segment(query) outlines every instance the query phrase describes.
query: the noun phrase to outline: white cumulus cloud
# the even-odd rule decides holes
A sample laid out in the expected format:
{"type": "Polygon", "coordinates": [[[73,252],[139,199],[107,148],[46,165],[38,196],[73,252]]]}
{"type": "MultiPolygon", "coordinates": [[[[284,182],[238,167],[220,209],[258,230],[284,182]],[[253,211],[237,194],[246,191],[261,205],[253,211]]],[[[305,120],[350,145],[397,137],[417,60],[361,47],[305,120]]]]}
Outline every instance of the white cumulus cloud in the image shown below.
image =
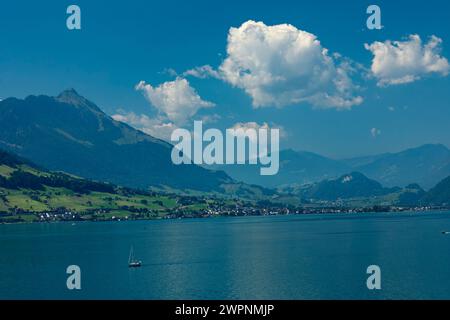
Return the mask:
{"type": "MultiPolygon", "coordinates": [[[[290,24],[284,24],[268,26],[263,23],[249,20],[237,28],[230,28],[227,41],[227,56],[219,68],[220,77],[227,82],[244,90],[252,99],[253,107],[275,106],[279,107],[306,102],[318,107],[349,108],[362,102],[362,98],[354,95],[355,86],[350,77],[351,69],[346,63],[338,64],[338,56],[330,56],[327,49],[323,47],[315,35],[298,29],[290,24]]],[[[208,68],[204,68],[200,74],[205,75],[218,76],[208,68]]]]}
{"type": "Polygon", "coordinates": [[[184,124],[189,119],[195,115],[199,109],[212,107],[216,104],[208,101],[204,101],[190,85],[186,79],[182,78],[177,78],[173,81],[169,81],[155,87],[142,81],[136,86],[136,90],[142,91],[145,96],[153,106],[157,109],[166,117],[171,121],[178,125],[184,124]]]}
{"type": "Polygon", "coordinates": [[[419,35],[410,35],[406,41],[395,41],[375,42],[371,44],[365,44],[365,48],[373,53],[373,59],[371,69],[372,73],[378,80],[378,86],[394,85],[408,83],[418,80],[423,76],[430,73],[437,73],[445,76],[448,75],[450,67],[446,58],[440,55],[442,39],[432,35],[427,43],[423,43],[419,35]]]}

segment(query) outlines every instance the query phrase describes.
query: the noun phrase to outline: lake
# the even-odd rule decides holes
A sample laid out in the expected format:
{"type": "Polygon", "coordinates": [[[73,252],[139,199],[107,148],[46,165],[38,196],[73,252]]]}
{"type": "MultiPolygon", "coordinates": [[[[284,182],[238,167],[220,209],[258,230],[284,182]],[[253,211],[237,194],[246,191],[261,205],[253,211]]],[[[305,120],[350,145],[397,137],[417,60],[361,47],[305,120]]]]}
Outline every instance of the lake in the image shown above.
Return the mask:
{"type": "Polygon", "coordinates": [[[117,222],[96,223],[87,222],[74,224],[68,223],[0,225],[0,298],[5,299],[405,299],[450,299],[450,235],[444,235],[441,231],[450,230],[450,211],[445,212],[270,216],[266,217],[225,217],[196,219],[117,222]],[[68,290],[66,286],[66,267],[77,264],[81,269],[81,290],[68,290]],[[381,269],[381,290],[368,290],[366,284],[368,265],[378,265],[381,269]],[[137,258],[143,261],[142,268],[128,269],[128,258],[131,245],[137,258]]]}

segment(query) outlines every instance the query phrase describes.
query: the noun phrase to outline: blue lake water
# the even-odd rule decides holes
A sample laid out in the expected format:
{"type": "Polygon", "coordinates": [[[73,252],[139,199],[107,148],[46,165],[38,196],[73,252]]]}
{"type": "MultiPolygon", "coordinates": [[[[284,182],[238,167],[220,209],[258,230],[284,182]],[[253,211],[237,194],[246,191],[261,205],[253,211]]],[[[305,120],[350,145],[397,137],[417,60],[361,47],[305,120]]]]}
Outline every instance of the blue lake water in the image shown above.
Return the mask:
{"type": "Polygon", "coordinates": [[[0,299],[252,299],[450,299],[450,235],[444,235],[441,231],[450,230],[450,212],[423,213],[249,217],[97,223],[76,223],[0,225],[0,299]],[[81,290],[69,291],[66,286],[66,267],[74,264],[81,267],[81,290]],[[381,267],[381,290],[371,291],[366,288],[367,267],[374,264],[381,267]],[[133,244],[136,256],[144,262],[142,268],[128,269],[128,252],[133,244]]]}

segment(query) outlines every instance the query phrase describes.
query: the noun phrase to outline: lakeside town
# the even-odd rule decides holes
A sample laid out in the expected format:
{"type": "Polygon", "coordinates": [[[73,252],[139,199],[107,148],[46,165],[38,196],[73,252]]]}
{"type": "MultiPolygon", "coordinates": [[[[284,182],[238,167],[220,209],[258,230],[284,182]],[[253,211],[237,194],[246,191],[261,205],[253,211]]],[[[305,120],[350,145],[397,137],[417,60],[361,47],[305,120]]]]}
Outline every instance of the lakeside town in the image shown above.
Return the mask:
{"type": "Polygon", "coordinates": [[[168,210],[157,210],[145,208],[125,207],[118,209],[99,209],[82,212],[60,208],[56,210],[41,212],[26,212],[20,211],[13,213],[0,213],[0,224],[15,223],[39,223],[62,222],[75,222],[88,221],[92,222],[113,221],[122,221],[145,220],[199,218],[249,216],[270,216],[293,215],[334,214],[383,213],[420,212],[450,210],[450,206],[410,206],[380,205],[361,207],[332,206],[328,205],[312,206],[314,205],[302,206],[264,205],[256,205],[239,201],[235,204],[223,202],[221,203],[211,203],[202,208],[194,209],[189,206],[181,206],[168,210]]]}

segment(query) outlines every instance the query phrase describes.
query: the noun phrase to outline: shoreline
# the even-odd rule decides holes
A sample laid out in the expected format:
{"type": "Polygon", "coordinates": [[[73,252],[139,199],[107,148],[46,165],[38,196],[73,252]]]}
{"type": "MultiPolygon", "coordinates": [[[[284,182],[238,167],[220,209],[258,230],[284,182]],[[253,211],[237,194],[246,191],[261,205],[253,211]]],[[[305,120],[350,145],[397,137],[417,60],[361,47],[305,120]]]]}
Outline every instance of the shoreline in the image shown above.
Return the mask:
{"type": "Polygon", "coordinates": [[[409,213],[416,214],[433,212],[437,213],[446,211],[450,211],[450,208],[446,207],[437,207],[433,208],[416,210],[412,208],[401,210],[375,211],[371,210],[363,211],[358,211],[358,209],[347,211],[334,212],[330,210],[330,212],[325,212],[328,210],[322,209],[316,212],[300,213],[272,214],[236,215],[221,214],[209,215],[204,215],[200,214],[195,216],[172,217],[162,216],[152,218],[134,219],[92,219],[70,220],[57,219],[53,220],[29,221],[24,221],[10,222],[0,221],[0,225],[18,225],[41,224],[53,224],[68,223],[72,224],[83,223],[98,223],[115,222],[119,223],[123,222],[144,221],[178,220],[201,219],[206,219],[224,217],[222,218],[243,217],[270,217],[278,216],[276,217],[289,216],[315,216],[338,215],[356,215],[361,216],[369,214],[377,214],[381,213],[390,214],[409,213]]]}

